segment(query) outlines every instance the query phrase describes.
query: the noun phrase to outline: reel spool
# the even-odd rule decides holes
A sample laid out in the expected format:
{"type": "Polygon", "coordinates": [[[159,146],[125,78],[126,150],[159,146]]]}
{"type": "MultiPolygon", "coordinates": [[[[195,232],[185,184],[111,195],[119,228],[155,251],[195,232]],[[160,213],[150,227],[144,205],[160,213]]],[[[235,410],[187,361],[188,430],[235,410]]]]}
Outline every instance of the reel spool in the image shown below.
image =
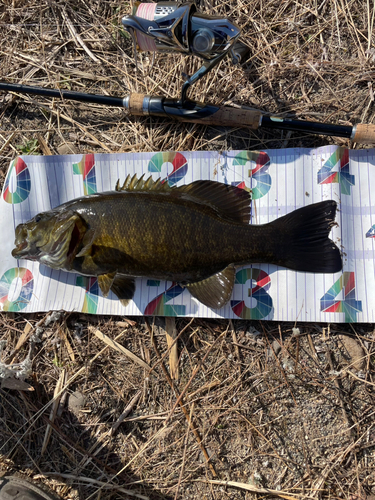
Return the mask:
{"type": "Polygon", "coordinates": [[[136,44],[137,49],[142,51],[163,52],[176,52],[188,55],[196,55],[205,61],[202,66],[193,76],[184,75],[186,80],[182,88],[181,103],[186,101],[188,87],[201,78],[215,66],[230,52],[233,64],[241,63],[248,51],[247,47],[237,40],[241,34],[238,26],[225,18],[210,16],[198,12],[195,3],[191,2],[186,3],[162,1],[158,3],[136,3],[132,15],[126,16],[122,19],[123,26],[132,36],[136,44]]]}

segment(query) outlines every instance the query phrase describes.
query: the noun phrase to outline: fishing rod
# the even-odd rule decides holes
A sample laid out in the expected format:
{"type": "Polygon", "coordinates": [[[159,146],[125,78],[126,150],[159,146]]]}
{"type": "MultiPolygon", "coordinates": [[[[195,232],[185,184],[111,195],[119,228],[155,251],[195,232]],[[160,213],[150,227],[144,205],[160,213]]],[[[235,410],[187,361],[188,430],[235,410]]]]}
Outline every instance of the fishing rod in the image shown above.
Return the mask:
{"type": "Polygon", "coordinates": [[[261,128],[277,129],[346,138],[361,144],[375,144],[375,126],[368,124],[359,124],[352,126],[345,126],[309,121],[297,120],[264,115],[260,110],[245,109],[201,103],[190,100],[186,100],[182,103],[180,99],[169,99],[162,96],[152,96],[136,93],[132,93],[124,97],[109,96],[55,89],[50,89],[32,86],[0,82],[0,90],[24,94],[31,94],[97,104],[108,106],[113,106],[127,109],[130,115],[139,116],[149,115],[149,116],[169,118],[178,121],[196,123],[206,125],[213,125],[248,128],[254,130],[261,128]]]}
{"type": "Polygon", "coordinates": [[[185,80],[181,92],[181,97],[177,99],[134,93],[121,97],[90,94],[86,93],[0,82],[0,90],[25,94],[31,94],[110,106],[126,108],[130,115],[139,116],[146,115],[173,119],[177,121],[219,126],[244,127],[255,130],[262,128],[278,129],[347,138],[355,142],[365,144],[375,144],[375,126],[366,124],[358,124],[354,126],[333,125],[319,122],[305,121],[266,115],[259,110],[237,108],[197,102],[189,99],[187,94],[190,87],[209,72],[227,55],[231,55],[233,64],[239,64],[245,60],[249,51],[248,47],[239,40],[241,30],[236,24],[225,18],[206,15],[198,12],[195,2],[174,2],[164,1],[156,3],[135,3],[132,14],[122,17],[123,28],[131,34],[136,51],[171,52],[197,56],[203,61],[202,66],[191,76],[183,74],[185,80]]]}

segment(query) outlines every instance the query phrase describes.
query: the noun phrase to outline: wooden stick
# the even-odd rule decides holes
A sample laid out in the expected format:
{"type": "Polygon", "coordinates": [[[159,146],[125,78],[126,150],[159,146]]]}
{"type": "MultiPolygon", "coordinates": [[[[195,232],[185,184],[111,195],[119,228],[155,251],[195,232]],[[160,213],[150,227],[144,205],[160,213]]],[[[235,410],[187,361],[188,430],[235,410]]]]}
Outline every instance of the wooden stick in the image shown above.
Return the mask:
{"type": "Polygon", "coordinates": [[[178,355],[178,347],[177,342],[173,341],[177,338],[177,333],[175,321],[175,317],[165,317],[165,327],[166,337],[168,348],[170,352],[169,357],[170,374],[172,380],[178,380],[179,376],[178,367],[179,356],[178,355]]]}

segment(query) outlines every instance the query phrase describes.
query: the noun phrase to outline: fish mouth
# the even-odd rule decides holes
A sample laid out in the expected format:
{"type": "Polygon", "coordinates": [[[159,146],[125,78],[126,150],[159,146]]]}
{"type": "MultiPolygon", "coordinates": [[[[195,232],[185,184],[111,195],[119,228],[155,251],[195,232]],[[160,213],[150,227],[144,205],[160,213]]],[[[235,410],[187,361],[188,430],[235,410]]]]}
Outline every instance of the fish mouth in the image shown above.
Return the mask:
{"type": "Polygon", "coordinates": [[[16,258],[21,258],[22,256],[27,254],[28,246],[28,245],[27,241],[23,241],[18,243],[15,242],[16,248],[15,247],[12,251],[12,256],[16,258]]]}
{"type": "Polygon", "coordinates": [[[28,245],[27,241],[23,241],[19,243],[16,243],[16,248],[12,251],[17,251],[19,252],[26,248],[28,245]]]}
{"type": "Polygon", "coordinates": [[[34,249],[31,248],[28,242],[24,240],[25,241],[19,242],[14,244],[17,246],[13,249],[11,253],[14,258],[19,259],[25,258],[28,260],[33,260],[31,261],[37,260],[39,259],[40,251],[34,248],[34,249]]]}
{"type": "Polygon", "coordinates": [[[11,252],[13,257],[19,259],[29,254],[30,252],[30,247],[29,243],[27,239],[27,234],[28,236],[27,230],[23,225],[19,225],[16,229],[16,235],[14,243],[15,247],[11,252]]]}

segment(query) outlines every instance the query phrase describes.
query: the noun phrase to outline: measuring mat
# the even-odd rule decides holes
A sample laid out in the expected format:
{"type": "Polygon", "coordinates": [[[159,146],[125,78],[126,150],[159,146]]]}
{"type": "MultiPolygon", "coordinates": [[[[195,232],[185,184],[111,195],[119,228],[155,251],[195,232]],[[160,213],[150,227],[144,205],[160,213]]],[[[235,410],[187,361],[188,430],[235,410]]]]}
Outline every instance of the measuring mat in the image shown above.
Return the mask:
{"type": "Polygon", "coordinates": [[[30,312],[57,310],[84,312],[92,314],[125,315],[191,316],[207,318],[233,318],[287,321],[342,322],[375,322],[375,150],[349,150],[332,145],[317,149],[284,149],[259,151],[130,153],[51,156],[21,156],[11,162],[0,201],[0,226],[2,258],[0,264],[0,307],[3,311],[30,312]],[[267,223],[300,207],[331,199],[338,203],[335,225],[329,236],[342,251],[343,271],[335,274],[315,274],[292,271],[272,265],[254,263],[237,269],[234,290],[230,301],[222,309],[212,310],[195,300],[186,289],[175,283],[137,278],[135,296],[125,308],[111,291],[106,299],[101,294],[97,280],[64,271],[57,271],[35,262],[14,259],[10,253],[14,247],[15,226],[76,197],[114,189],[118,179],[123,183],[128,174],[162,179],[171,186],[186,184],[201,178],[238,186],[252,192],[251,224],[267,223]]]}

